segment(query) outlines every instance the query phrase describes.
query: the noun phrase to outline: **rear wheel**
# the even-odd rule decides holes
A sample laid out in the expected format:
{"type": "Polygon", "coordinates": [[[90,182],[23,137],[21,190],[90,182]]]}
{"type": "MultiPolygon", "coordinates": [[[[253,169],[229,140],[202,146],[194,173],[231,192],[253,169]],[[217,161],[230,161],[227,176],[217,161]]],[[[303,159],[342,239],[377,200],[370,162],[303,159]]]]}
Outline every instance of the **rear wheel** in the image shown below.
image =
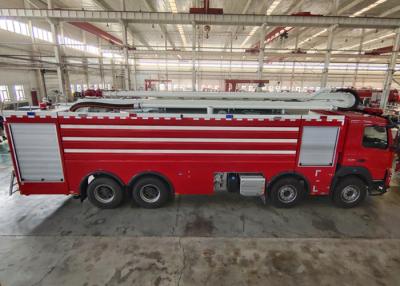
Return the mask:
{"type": "Polygon", "coordinates": [[[347,208],[353,207],[357,205],[362,202],[365,198],[367,193],[367,187],[363,180],[357,177],[353,176],[342,178],[337,185],[334,190],[333,199],[336,205],[340,207],[347,208]]]}
{"type": "Polygon", "coordinates": [[[300,181],[295,178],[291,178],[287,177],[289,178],[284,178],[280,179],[272,185],[270,192],[271,201],[273,205],[280,208],[296,206],[303,197],[304,195],[304,190],[303,186],[300,181]]]}
{"type": "Polygon", "coordinates": [[[87,191],[87,195],[90,202],[94,205],[100,208],[104,208],[108,209],[115,208],[121,204],[123,200],[124,196],[123,188],[114,180],[110,178],[104,177],[98,177],[93,180],[89,185],[87,191]]]}
{"type": "Polygon", "coordinates": [[[169,188],[163,181],[158,178],[154,177],[145,177],[138,180],[134,185],[132,191],[132,196],[135,202],[142,207],[147,208],[158,208],[164,205],[171,197],[171,192],[169,188]]]}

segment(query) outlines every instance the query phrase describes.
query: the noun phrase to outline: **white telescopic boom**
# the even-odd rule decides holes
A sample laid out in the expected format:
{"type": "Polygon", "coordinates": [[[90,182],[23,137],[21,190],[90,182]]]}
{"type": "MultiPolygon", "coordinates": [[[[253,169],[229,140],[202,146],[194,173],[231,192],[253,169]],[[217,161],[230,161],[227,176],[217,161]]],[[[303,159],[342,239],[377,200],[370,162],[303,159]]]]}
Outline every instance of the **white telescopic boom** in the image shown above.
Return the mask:
{"type": "Polygon", "coordinates": [[[101,99],[83,99],[76,102],[80,105],[94,103],[92,104],[115,105],[131,105],[134,109],[157,108],[169,108],[184,109],[197,108],[210,110],[215,109],[279,109],[286,110],[294,109],[302,110],[319,109],[330,110],[340,108],[351,108],[355,106],[357,102],[357,98],[351,92],[345,91],[321,90],[314,93],[298,93],[292,92],[270,93],[248,93],[220,92],[216,93],[202,92],[181,92],[117,91],[103,92],[107,98],[101,99]]]}

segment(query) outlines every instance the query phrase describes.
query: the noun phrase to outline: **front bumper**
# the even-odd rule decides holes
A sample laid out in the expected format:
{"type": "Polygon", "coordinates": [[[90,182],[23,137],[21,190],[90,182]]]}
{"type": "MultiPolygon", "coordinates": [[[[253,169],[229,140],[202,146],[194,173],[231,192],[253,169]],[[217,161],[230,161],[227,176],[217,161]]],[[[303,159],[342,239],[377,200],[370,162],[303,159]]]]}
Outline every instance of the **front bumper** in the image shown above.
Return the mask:
{"type": "Polygon", "coordinates": [[[378,181],[373,181],[371,186],[368,190],[370,196],[373,196],[382,195],[386,193],[388,189],[388,186],[386,186],[385,181],[386,180],[380,180],[378,181]]]}

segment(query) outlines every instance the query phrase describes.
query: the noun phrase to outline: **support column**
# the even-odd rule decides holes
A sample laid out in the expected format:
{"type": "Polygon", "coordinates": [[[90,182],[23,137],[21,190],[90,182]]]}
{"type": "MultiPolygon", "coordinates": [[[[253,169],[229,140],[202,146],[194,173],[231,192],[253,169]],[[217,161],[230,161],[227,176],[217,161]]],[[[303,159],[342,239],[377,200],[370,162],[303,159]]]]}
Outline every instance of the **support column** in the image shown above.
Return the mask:
{"type": "MultiPolygon", "coordinates": [[[[40,69],[35,69],[34,71],[35,75],[38,92],[38,99],[39,103],[44,97],[47,97],[47,94],[45,86],[44,77],[42,77],[42,74],[40,69]]],[[[37,45],[36,44],[36,40],[33,35],[33,27],[32,22],[30,19],[28,22],[28,27],[32,46],[31,59],[33,63],[34,59],[38,57],[40,60],[40,51],[37,45]]],[[[30,9],[32,4],[29,2],[25,0],[24,3],[24,7],[30,9]]]]}
{"type": "Polygon", "coordinates": [[[68,70],[67,65],[63,57],[66,53],[66,46],[64,42],[65,37],[64,36],[64,26],[65,22],[60,22],[59,28],[60,28],[61,41],[59,41],[60,49],[61,60],[63,77],[64,79],[64,90],[65,88],[66,101],[73,101],[73,99],[74,99],[72,95],[70,82],[69,78],[69,74],[68,70]]]}
{"type": "MultiPolygon", "coordinates": [[[[293,87],[295,72],[295,68],[296,62],[294,58],[292,65],[291,77],[290,82],[290,90],[293,91],[293,87]]],[[[297,33],[295,40],[295,53],[299,52],[298,51],[298,45],[299,37],[299,33],[297,33]]]]}
{"type": "Polygon", "coordinates": [[[104,90],[105,88],[105,78],[103,62],[102,50],[101,43],[101,38],[98,38],[98,45],[99,55],[100,55],[98,59],[99,63],[99,70],[101,81],[101,83],[103,87],[104,90]]]}
{"type": "Polygon", "coordinates": [[[196,29],[196,25],[193,21],[192,26],[192,66],[192,91],[196,91],[196,44],[197,40],[196,29]]]}
{"type": "Polygon", "coordinates": [[[168,57],[167,52],[168,48],[168,44],[166,35],[164,35],[164,46],[165,52],[164,56],[165,68],[165,86],[167,91],[169,90],[168,83],[168,57]]]}
{"type": "Polygon", "coordinates": [[[63,61],[61,55],[61,50],[59,41],[58,37],[59,33],[59,23],[54,21],[55,20],[49,20],[52,36],[54,48],[54,55],[57,67],[57,75],[59,88],[62,95],[67,97],[68,99],[68,95],[67,92],[65,88],[65,80],[63,70],[63,61]]]}
{"type": "Polygon", "coordinates": [[[82,31],[82,40],[84,47],[85,51],[82,53],[83,59],[82,59],[84,74],[84,80],[86,85],[90,88],[89,83],[89,77],[88,64],[88,60],[86,57],[86,50],[87,44],[86,33],[83,29],[82,31]]]}
{"type": "Polygon", "coordinates": [[[124,63],[125,83],[125,90],[129,90],[131,89],[131,85],[129,63],[128,44],[127,40],[128,30],[128,25],[126,22],[122,21],[121,23],[123,30],[123,41],[124,49],[123,47],[124,59],[124,63]]]}
{"type": "Polygon", "coordinates": [[[358,50],[357,60],[355,70],[354,76],[352,84],[352,87],[355,87],[356,85],[358,74],[360,58],[363,47],[363,45],[365,34],[365,30],[363,27],[361,35],[360,42],[358,50]]]}
{"type": "MultiPolygon", "coordinates": [[[[123,41],[124,49],[123,47],[124,59],[124,70],[125,76],[124,78],[125,82],[124,87],[125,85],[125,90],[131,90],[131,79],[129,61],[129,56],[128,35],[128,23],[122,20],[121,24],[123,28],[123,41]]],[[[122,11],[126,11],[126,4],[125,0],[121,0],[121,9],[122,11]]]]}
{"type": "MultiPolygon", "coordinates": [[[[231,79],[232,79],[232,64],[233,48],[233,35],[231,31],[230,36],[230,52],[229,69],[229,74],[228,78],[231,79]]],[[[226,92],[226,89],[225,90],[226,92]]]]}
{"type": "Polygon", "coordinates": [[[112,89],[114,89],[115,90],[120,88],[117,84],[117,74],[115,68],[115,63],[114,58],[111,58],[111,65],[112,81],[112,89]]]}
{"type": "Polygon", "coordinates": [[[380,108],[384,109],[386,108],[389,95],[394,72],[395,72],[396,62],[399,53],[400,43],[400,27],[395,30],[396,36],[395,34],[395,39],[391,56],[384,82],[383,91],[380,104],[380,108]]]}
{"type": "MultiPolygon", "coordinates": [[[[43,77],[40,69],[36,69],[35,71],[35,75],[38,86],[38,93],[39,95],[38,99],[40,102],[43,98],[47,97],[47,92],[45,86],[44,77],[43,77]]],[[[40,54],[38,48],[36,44],[36,41],[33,35],[33,27],[31,19],[30,21],[29,19],[28,24],[30,35],[32,46],[32,58],[33,60],[36,55],[36,54],[40,54]]]]}
{"type": "Polygon", "coordinates": [[[332,25],[334,26],[329,27],[328,32],[327,50],[325,56],[324,66],[321,81],[321,88],[325,88],[327,84],[329,69],[330,60],[332,51],[333,42],[334,34],[334,30],[336,29],[336,25],[332,25]]]}
{"type": "Polygon", "coordinates": [[[258,70],[257,75],[258,73],[258,79],[261,80],[263,76],[263,72],[265,48],[265,31],[266,25],[264,24],[260,27],[259,31],[260,35],[260,43],[258,59],[258,70]]]}

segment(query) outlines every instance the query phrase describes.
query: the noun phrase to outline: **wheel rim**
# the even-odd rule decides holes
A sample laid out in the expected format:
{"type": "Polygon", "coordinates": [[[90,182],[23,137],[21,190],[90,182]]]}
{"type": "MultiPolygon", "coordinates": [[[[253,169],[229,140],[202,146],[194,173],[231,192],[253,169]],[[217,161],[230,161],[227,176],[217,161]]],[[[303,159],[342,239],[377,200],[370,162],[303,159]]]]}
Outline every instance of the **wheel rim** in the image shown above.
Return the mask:
{"type": "Polygon", "coordinates": [[[148,203],[154,203],[158,201],[161,195],[161,191],[160,190],[156,185],[148,184],[143,186],[142,186],[139,191],[139,195],[142,200],[148,203]]]}
{"type": "Polygon", "coordinates": [[[290,185],[286,185],[279,188],[278,193],[278,197],[280,201],[286,203],[290,203],[294,201],[297,197],[297,190],[294,186],[290,185]]]}
{"type": "Polygon", "coordinates": [[[102,184],[103,185],[96,186],[96,188],[94,190],[94,196],[96,200],[102,203],[106,204],[112,202],[115,196],[115,189],[108,185],[102,184]]]}
{"type": "Polygon", "coordinates": [[[353,185],[348,185],[350,186],[347,186],[342,190],[341,195],[342,200],[347,203],[352,203],[356,201],[357,201],[360,196],[361,193],[359,188],[358,187],[353,185]]]}

